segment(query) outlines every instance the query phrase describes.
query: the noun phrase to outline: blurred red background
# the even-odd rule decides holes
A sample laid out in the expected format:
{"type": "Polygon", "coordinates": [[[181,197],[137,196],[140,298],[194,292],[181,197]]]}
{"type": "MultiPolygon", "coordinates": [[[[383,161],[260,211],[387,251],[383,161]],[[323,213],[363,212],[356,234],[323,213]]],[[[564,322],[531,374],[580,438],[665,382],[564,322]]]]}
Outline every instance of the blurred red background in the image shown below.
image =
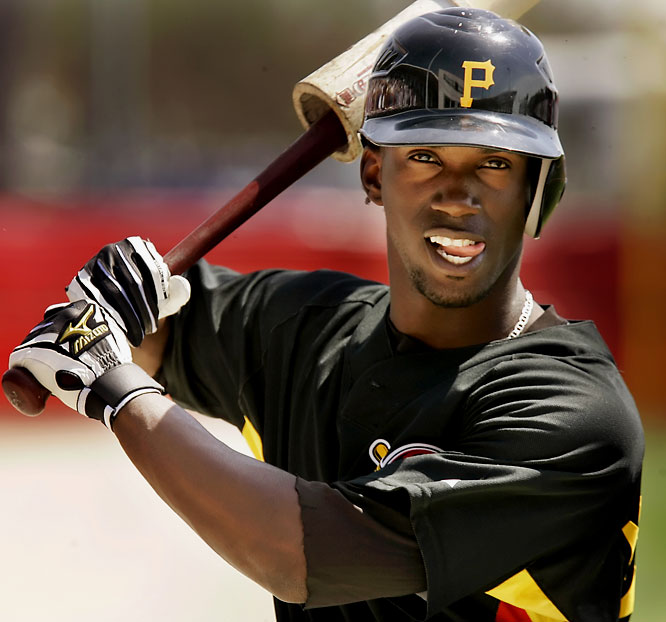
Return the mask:
{"type": "MultiPolygon", "coordinates": [[[[1,309],[0,360],[4,366],[11,350],[37,321],[47,305],[65,300],[64,288],[78,269],[104,245],[132,234],[150,238],[163,254],[230,197],[222,193],[145,192],[141,193],[70,199],[48,204],[12,196],[0,200],[0,289],[1,309]]],[[[268,267],[303,269],[327,268],[351,272],[369,279],[387,282],[382,210],[364,206],[359,192],[316,188],[285,193],[207,255],[208,260],[245,272],[268,267]]],[[[557,215],[548,223],[541,240],[526,240],[522,279],[542,304],[554,303],[561,314],[572,319],[593,318],[622,369],[626,363],[621,297],[621,238],[617,221],[595,217],[586,220],[557,215]]],[[[48,411],[61,411],[60,405],[51,399],[48,411]]]]}

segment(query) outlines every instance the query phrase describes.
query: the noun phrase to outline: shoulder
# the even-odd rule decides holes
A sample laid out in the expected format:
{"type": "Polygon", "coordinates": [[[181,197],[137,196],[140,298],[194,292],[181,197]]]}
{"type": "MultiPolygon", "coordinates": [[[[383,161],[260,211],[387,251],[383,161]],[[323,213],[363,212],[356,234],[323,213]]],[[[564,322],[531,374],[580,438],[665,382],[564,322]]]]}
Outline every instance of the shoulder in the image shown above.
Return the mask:
{"type": "Polygon", "coordinates": [[[277,269],[263,270],[245,274],[201,261],[188,271],[187,276],[192,286],[191,305],[214,317],[225,318],[239,317],[244,325],[253,325],[271,328],[295,318],[318,317],[324,322],[332,317],[362,314],[388,297],[388,287],[383,284],[362,279],[352,274],[328,270],[298,271],[277,269]]]}
{"type": "Polygon", "coordinates": [[[505,339],[492,342],[479,349],[478,353],[469,360],[470,365],[481,363],[492,363],[492,368],[505,364],[518,368],[523,367],[545,372],[559,370],[564,366],[570,365],[581,371],[582,375],[598,368],[610,369],[617,372],[617,367],[613,356],[593,322],[585,320],[547,325],[537,330],[532,330],[515,339],[505,339]]]}
{"type": "Polygon", "coordinates": [[[577,321],[562,325],[553,326],[529,333],[518,339],[497,344],[497,358],[490,376],[514,378],[523,385],[542,389],[551,388],[554,392],[573,399],[578,404],[587,403],[592,400],[611,401],[635,408],[633,401],[614,359],[609,349],[592,321],[577,321]]]}
{"type": "Polygon", "coordinates": [[[187,277],[194,286],[207,289],[224,290],[227,294],[239,291],[256,293],[266,299],[277,296],[297,298],[301,301],[311,300],[315,304],[333,304],[346,301],[361,301],[371,303],[389,291],[387,285],[362,279],[352,274],[330,270],[300,271],[280,269],[267,269],[244,274],[222,266],[209,264],[205,261],[201,261],[187,271],[187,277]]]}
{"type": "Polygon", "coordinates": [[[480,384],[486,383],[494,378],[501,379],[514,379],[518,384],[527,388],[546,384],[559,387],[566,392],[565,378],[573,377],[580,383],[588,385],[590,389],[605,384],[609,377],[620,376],[613,356],[592,321],[577,321],[564,324],[559,324],[528,332],[518,338],[493,341],[480,347],[470,348],[471,356],[466,356],[460,370],[480,384]]]}
{"type": "Polygon", "coordinates": [[[379,283],[365,280],[351,274],[327,270],[317,270],[309,272],[281,271],[271,271],[266,277],[264,273],[257,273],[257,278],[267,278],[268,284],[267,291],[271,299],[278,299],[287,303],[291,301],[299,307],[304,305],[325,307],[356,303],[372,306],[388,294],[388,286],[379,283]]]}
{"type": "Polygon", "coordinates": [[[592,322],[585,321],[547,328],[506,343],[491,344],[488,349],[496,354],[482,366],[483,373],[476,374],[474,386],[468,396],[473,414],[470,424],[476,439],[491,439],[498,430],[511,430],[517,438],[531,438],[531,443],[515,443],[516,459],[527,460],[548,453],[567,457],[566,464],[580,463],[577,468],[583,471],[595,465],[599,468],[620,461],[636,469],[641,460],[643,448],[643,431],[636,405],[612,356],[592,322]]]}
{"type": "Polygon", "coordinates": [[[571,401],[572,405],[590,404],[596,402],[608,406],[614,402],[625,408],[635,409],[635,405],[612,355],[609,349],[592,321],[576,321],[563,325],[553,326],[529,333],[517,339],[490,344],[489,352],[494,354],[494,362],[485,379],[496,378],[511,381],[526,389],[526,394],[541,399],[550,395],[559,395],[571,401]]]}

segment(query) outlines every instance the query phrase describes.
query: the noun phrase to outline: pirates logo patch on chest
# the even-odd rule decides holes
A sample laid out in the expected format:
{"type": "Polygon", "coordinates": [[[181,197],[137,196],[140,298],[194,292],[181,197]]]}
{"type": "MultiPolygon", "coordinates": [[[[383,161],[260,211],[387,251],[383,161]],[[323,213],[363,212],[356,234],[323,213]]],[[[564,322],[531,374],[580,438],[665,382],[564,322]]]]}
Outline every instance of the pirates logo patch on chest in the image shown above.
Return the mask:
{"type": "Polygon", "coordinates": [[[369,449],[370,457],[376,466],[376,471],[397,460],[418,455],[443,453],[443,450],[436,446],[424,443],[410,443],[391,450],[391,446],[389,442],[383,439],[377,439],[371,445],[369,449]]]}

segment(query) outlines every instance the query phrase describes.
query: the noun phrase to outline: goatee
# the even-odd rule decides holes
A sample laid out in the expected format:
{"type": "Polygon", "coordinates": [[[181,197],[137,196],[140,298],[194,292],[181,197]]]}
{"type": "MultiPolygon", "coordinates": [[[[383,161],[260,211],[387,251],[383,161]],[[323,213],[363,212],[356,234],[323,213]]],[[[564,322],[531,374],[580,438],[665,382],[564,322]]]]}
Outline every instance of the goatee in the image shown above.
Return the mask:
{"type": "MultiPolygon", "coordinates": [[[[463,308],[471,306],[483,300],[489,293],[490,288],[482,291],[466,292],[447,291],[435,290],[428,285],[427,279],[425,273],[422,269],[413,267],[409,272],[410,279],[416,290],[433,304],[442,308],[463,308]]],[[[455,277],[449,277],[453,280],[462,280],[455,277]]]]}

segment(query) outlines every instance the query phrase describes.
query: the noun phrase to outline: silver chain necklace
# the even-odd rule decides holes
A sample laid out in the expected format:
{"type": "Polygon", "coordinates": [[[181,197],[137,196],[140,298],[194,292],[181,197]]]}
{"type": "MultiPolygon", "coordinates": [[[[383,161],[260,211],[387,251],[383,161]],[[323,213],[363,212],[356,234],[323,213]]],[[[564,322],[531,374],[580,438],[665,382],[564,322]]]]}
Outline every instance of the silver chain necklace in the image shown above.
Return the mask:
{"type": "Polygon", "coordinates": [[[533,296],[529,290],[525,290],[525,302],[522,309],[521,314],[515,326],[506,339],[512,339],[519,336],[523,331],[527,324],[531,315],[533,307],[533,296]]]}

